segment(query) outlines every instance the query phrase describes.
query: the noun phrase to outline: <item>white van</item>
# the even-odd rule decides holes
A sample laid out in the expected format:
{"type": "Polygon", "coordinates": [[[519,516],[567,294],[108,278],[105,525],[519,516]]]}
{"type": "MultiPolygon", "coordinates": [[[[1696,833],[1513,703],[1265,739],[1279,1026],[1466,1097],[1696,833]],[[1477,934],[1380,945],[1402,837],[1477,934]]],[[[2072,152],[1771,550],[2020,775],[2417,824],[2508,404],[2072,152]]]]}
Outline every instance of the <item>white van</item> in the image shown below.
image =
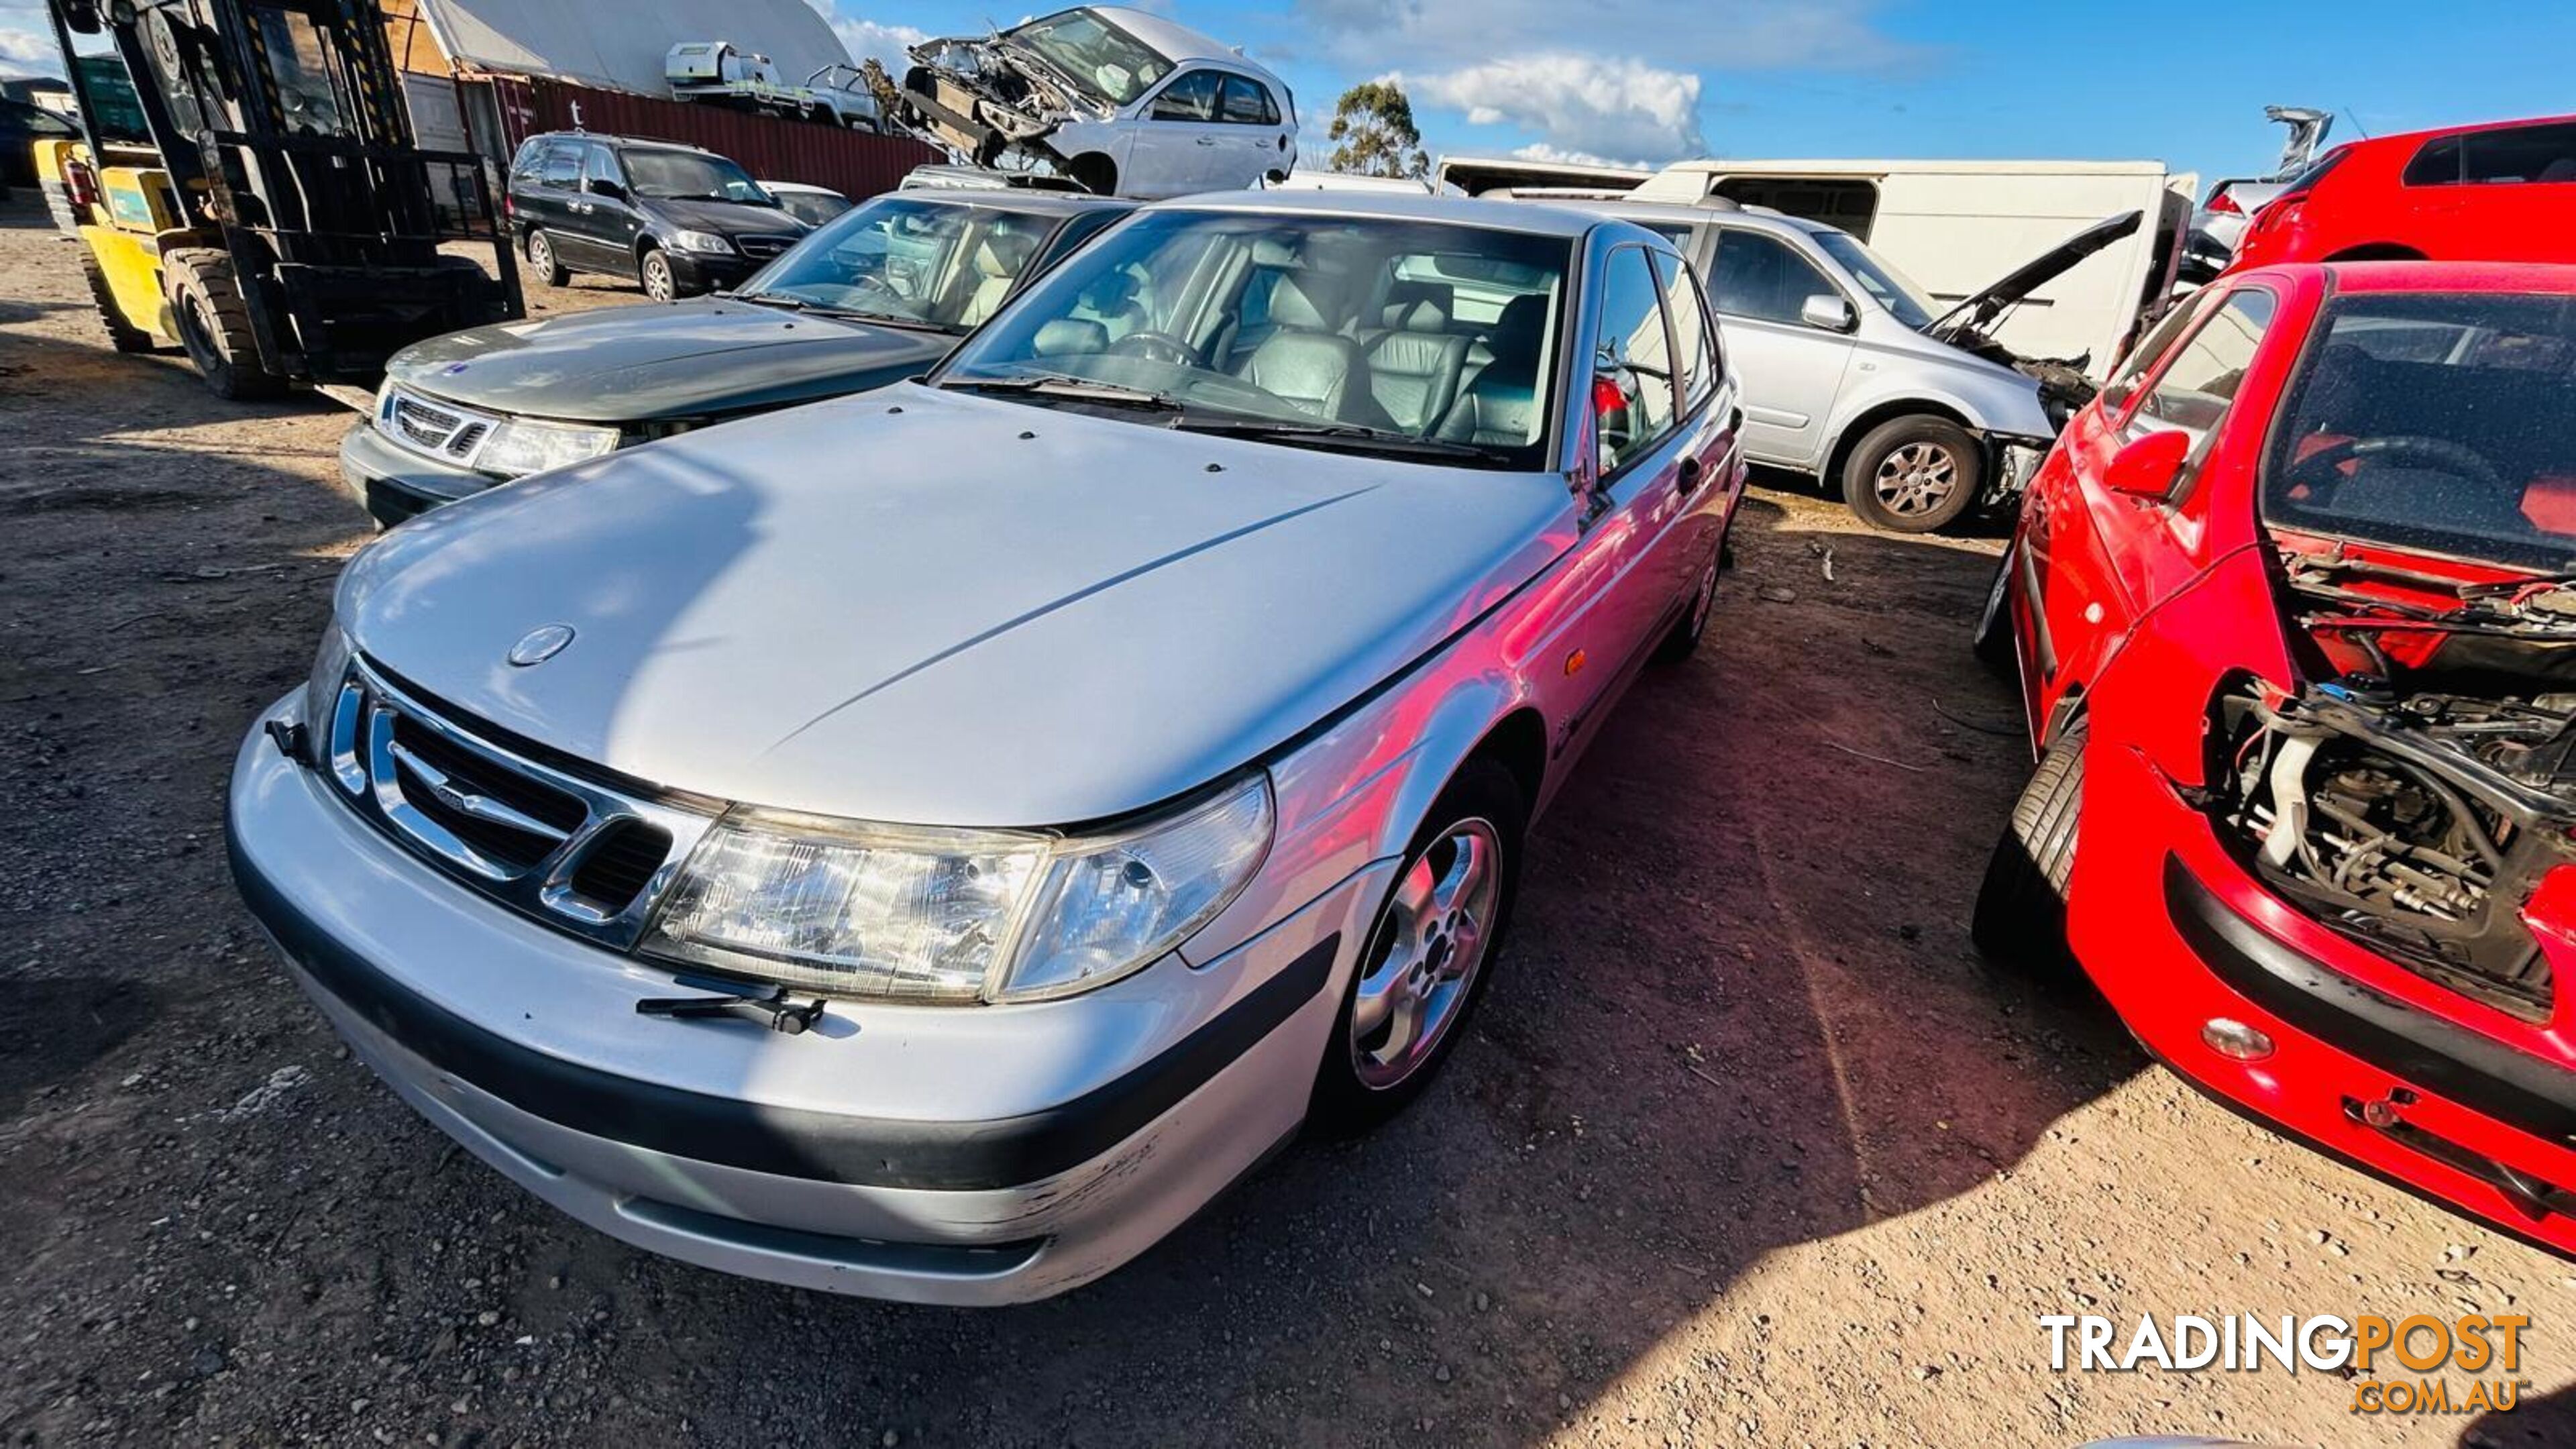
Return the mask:
{"type": "Polygon", "coordinates": [[[2113,215],[2135,211],[2152,220],[2047,283],[1986,329],[1993,340],[2023,357],[2063,359],[2097,381],[2105,378],[2139,323],[2141,308],[2162,301],[2172,288],[2197,186],[2196,175],[2168,173],[2161,161],[1698,160],[1672,164],[1628,193],[1633,200],[1692,204],[1712,196],[1831,225],[1861,240],[1947,306],[1990,286],[1999,274],[2113,215]]]}

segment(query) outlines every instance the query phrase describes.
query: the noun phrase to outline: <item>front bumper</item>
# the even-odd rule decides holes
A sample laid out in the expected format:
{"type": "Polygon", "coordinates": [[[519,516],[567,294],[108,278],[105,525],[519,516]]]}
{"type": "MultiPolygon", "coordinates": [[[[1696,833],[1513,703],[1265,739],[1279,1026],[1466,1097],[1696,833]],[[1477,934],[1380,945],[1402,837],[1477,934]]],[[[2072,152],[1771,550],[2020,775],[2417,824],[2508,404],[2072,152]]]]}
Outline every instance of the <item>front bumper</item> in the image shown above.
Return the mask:
{"type": "Polygon", "coordinates": [[[2070,899],[2069,934],[2081,962],[2146,1049],[2200,1088],[2326,1153],[2555,1252],[2576,1256],[2576,1052],[2555,1023],[2538,1032],[2410,978],[2277,901],[2224,851],[2207,820],[2181,799],[2141,754],[2098,738],[2087,755],[2085,816],[2123,825],[2084,833],[2070,899]],[[2272,1039],[2273,1054],[2252,1063],[2223,1056],[2202,1040],[2202,1028],[2216,1017],[2251,1025],[2272,1039]]]}
{"type": "Polygon", "coordinates": [[[381,526],[390,527],[437,506],[501,485],[506,480],[441,462],[399,446],[379,432],[370,421],[362,420],[345,436],[338,455],[343,483],[381,526]]]}
{"type": "Polygon", "coordinates": [[[1161,1239],[1297,1129],[1357,941],[1391,864],[1366,869],[1200,969],[1173,958],[1084,997],[1012,1007],[907,1007],[837,1001],[811,1032],[787,1037],[735,1020],[676,1022],[636,1015],[635,1000],[690,992],[667,973],[528,921],[434,873],[326,793],[328,787],[265,738],[268,721],[292,718],[292,700],[277,705],[239,752],[227,810],[228,844],[242,894],[332,1025],[411,1105],[493,1167],[575,1218],[634,1245],[708,1267],[784,1283],[915,1302],[992,1305],[1047,1297],[1110,1271],[1161,1239]]]}
{"type": "Polygon", "coordinates": [[[671,264],[675,281],[683,290],[698,291],[734,287],[764,266],[767,262],[737,255],[700,254],[672,248],[665,253],[671,264]]]}

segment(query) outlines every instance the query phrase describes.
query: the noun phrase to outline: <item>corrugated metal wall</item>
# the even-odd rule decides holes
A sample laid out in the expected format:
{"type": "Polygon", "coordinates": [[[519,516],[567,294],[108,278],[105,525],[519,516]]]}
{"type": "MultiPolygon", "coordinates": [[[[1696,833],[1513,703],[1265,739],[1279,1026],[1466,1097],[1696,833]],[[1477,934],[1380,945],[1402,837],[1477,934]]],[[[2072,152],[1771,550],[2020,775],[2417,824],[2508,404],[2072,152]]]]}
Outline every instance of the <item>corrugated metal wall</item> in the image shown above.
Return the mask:
{"type": "Polygon", "coordinates": [[[502,161],[530,134],[574,128],[573,106],[578,103],[582,130],[684,142],[728,156],[762,179],[826,186],[857,199],[892,190],[914,166],[945,160],[935,149],[908,138],[882,137],[811,122],[785,120],[706,105],[590,88],[546,79],[495,79],[491,83],[505,134],[502,161]]]}

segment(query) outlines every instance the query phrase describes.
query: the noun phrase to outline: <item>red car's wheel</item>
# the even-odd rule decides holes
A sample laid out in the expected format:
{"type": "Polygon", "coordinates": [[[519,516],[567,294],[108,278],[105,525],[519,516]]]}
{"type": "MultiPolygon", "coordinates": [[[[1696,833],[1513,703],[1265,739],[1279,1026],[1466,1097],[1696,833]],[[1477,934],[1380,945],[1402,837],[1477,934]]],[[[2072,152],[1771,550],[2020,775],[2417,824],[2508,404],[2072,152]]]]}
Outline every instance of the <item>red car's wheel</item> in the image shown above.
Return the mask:
{"type": "Polygon", "coordinates": [[[2071,966],[2066,939],[2066,897],[2076,843],[2083,784],[2086,723],[2079,718],[2050,743],[2016,802],[2009,823],[1992,856],[1975,907],[1971,932],[1981,950],[1996,963],[2035,974],[2054,974],[2071,966]]]}

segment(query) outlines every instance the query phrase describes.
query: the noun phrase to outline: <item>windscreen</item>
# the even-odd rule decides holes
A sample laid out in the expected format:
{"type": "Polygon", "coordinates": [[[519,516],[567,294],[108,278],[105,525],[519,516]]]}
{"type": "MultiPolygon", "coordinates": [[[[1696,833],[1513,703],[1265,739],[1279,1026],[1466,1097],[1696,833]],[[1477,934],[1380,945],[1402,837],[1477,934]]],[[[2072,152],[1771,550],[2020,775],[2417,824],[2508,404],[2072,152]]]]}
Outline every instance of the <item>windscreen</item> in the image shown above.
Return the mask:
{"type": "Polygon", "coordinates": [[[969,331],[990,316],[1035,259],[1053,228],[1055,219],[987,207],[937,203],[896,194],[851,209],[802,242],[743,289],[751,299],[786,300],[867,319],[932,326],[952,333],[969,331]]]}
{"type": "Polygon", "coordinates": [[[1092,10],[1072,10],[1038,19],[1006,33],[1009,39],[1034,51],[1076,81],[1121,107],[1135,100],[1172,69],[1172,61],[1092,10]]]}
{"type": "Polygon", "coordinates": [[[622,158],[634,193],[648,198],[723,201],[774,207],[777,203],[738,164],[722,157],[682,151],[635,148],[624,150],[622,158]]]}
{"type": "Polygon", "coordinates": [[[2346,296],[2327,307],[2271,441],[2263,492],[2266,521],[2295,529],[2518,565],[2564,569],[2576,564],[2576,299],[2568,296],[2425,293],[2346,296]]]}
{"type": "Polygon", "coordinates": [[[1818,247],[1843,266],[1853,279],[1903,325],[1918,331],[1932,324],[1938,312],[1922,289],[1860,241],[1841,231],[1825,230],[1810,233],[1818,247]]]}
{"type": "Polygon", "coordinates": [[[1403,219],[1177,211],[1143,212],[1074,254],[955,353],[939,379],[944,386],[1054,378],[1102,384],[1200,420],[1225,416],[1324,425],[1343,435],[1428,444],[1477,466],[1544,467],[1557,371],[1559,316],[1573,243],[1563,238],[1403,219]]]}

